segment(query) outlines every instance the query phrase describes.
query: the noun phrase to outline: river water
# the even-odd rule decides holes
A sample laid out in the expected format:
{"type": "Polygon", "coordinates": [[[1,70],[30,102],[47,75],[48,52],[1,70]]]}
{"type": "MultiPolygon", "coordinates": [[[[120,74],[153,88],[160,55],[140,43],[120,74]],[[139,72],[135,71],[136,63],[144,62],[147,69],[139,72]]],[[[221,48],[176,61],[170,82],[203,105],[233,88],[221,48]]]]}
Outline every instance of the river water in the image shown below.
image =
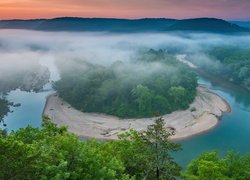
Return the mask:
{"type": "Polygon", "coordinates": [[[200,84],[204,84],[210,89],[225,99],[230,105],[233,110],[229,113],[225,113],[221,120],[219,122],[217,127],[210,131],[187,139],[180,142],[182,146],[183,150],[175,154],[176,159],[183,168],[193,159],[203,152],[215,150],[219,152],[223,156],[228,150],[232,150],[238,152],[242,154],[250,153],[250,145],[249,141],[250,135],[250,93],[234,85],[230,84],[225,84],[221,85],[217,84],[212,84],[210,81],[200,78],[199,81],[200,84]]]}
{"type": "MultiPolygon", "coordinates": [[[[180,142],[182,145],[183,150],[174,154],[175,157],[179,164],[183,167],[199,154],[206,151],[217,150],[222,154],[224,154],[229,150],[233,150],[243,154],[250,153],[250,146],[249,142],[250,134],[250,93],[243,90],[233,85],[224,85],[212,84],[210,81],[200,78],[199,83],[205,85],[225,99],[231,106],[232,112],[225,114],[219,123],[217,127],[210,131],[187,139],[180,142]]],[[[45,86],[45,91],[37,93],[31,92],[24,92],[17,90],[10,92],[7,98],[10,101],[16,103],[21,103],[21,107],[11,108],[14,112],[7,115],[4,120],[7,125],[8,130],[17,130],[26,126],[29,125],[36,127],[41,127],[42,119],[41,117],[47,95],[51,94],[53,91],[50,83],[45,86]]],[[[50,67],[51,73],[51,80],[58,80],[59,78],[58,73],[53,63],[53,59],[43,60],[43,65],[50,67]]]]}
{"type": "MultiPolygon", "coordinates": [[[[42,58],[39,63],[44,66],[48,67],[50,71],[50,82],[44,86],[43,91],[37,93],[33,92],[28,92],[20,91],[19,89],[11,91],[8,95],[7,98],[9,102],[19,103],[22,105],[19,107],[12,107],[11,106],[10,111],[14,111],[12,113],[8,113],[8,115],[4,117],[3,121],[7,126],[6,125],[8,132],[9,132],[13,130],[15,131],[21,128],[24,128],[30,125],[34,127],[41,127],[42,121],[42,115],[44,106],[46,102],[46,97],[52,93],[54,93],[54,91],[52,87],[52,81],[56,81],[60,79],[60,77],[56,67],[54,63],[54,59],[53,56],[47,56],[43,58],[42,58]]],[[[1,122],[0,128],[5,128],[1,122]]]]}

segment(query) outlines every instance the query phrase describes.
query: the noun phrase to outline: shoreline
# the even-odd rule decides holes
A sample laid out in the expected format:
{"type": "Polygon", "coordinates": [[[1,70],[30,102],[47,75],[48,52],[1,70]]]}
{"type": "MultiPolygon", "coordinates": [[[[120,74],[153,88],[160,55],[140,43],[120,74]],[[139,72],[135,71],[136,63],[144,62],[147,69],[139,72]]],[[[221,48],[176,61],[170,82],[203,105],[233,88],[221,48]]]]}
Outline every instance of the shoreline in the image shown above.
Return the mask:
{"type": "MultiPolygon", "coordinates": [[[[127,119],[120,119],[117,117],[109,115],[96,113],[85,113],[73,108],[66,102],[59,98],[55,92],[47,97],[43,113],[43,115],[48,115],[53,122],[60,126],[68,126],[68,130],[74,133],[83,139],[94,138],[101,140],[112,140],[117,139],[117,135],[130,129],[134,129],[138,131],[144,130],[153,123],[155,118],[127,119]]],[[[176,129],[175,135],[170,137],[173,140],[179,141],[197,135],[202,134],[216,127],[224,113],[231,112],[231,108],[228,102],[224,99],[204,86],[199,85],[197,89],[197,95],[194,101],[187,110],[176,111],[162,116],[166,123],[167,127],[176,129]],[[195,107],[195,111],[190,110],[195,107]]]]}

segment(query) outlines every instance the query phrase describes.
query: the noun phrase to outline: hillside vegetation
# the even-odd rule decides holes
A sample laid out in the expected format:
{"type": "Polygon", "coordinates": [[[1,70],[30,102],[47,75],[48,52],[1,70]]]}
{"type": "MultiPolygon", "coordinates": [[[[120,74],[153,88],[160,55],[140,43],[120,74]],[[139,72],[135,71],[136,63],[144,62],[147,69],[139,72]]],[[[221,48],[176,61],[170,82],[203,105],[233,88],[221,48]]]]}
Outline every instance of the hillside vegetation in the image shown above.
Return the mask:
{"type": "Polygon", "coordinates": [[[192,103],[196,95],[197,80],[195,74],[185,65],[180,62],[176,61],[175,57],[170,55],[162,50],[157,51],[153,50],[146,52],[141,52],[131,63],[116,62],[111,65],[106,66],[90,64],[83,61],[77,61],[66,65],[67,68],[63,67],[59,67],[61,70],[61,80],[55,83],[54,86],[60,96],[74,107],[85,112],[94,112],[105,113],[123,118],[142,117],[151,117],[157,114],[165,114],[182,109],[187,109],[190,103],[192,103]]]}
{"type": "Polygon", "coordinates": [[[123,179],[121,180],[162,179],[172,180],[179,179],[194,180],[217,179],[244,180],[250,178],[250,155],[242,156],[236,153],[230,152],[224,157],[219,157],[217,152],[204,153],[190,163],[185,171],[181,173],[181,169],[171,156],[172,153],[180,149],[180,145],[169,141],[169,137],[174,133],[166,130],[163,118],[156,119],[155,124],[148,126],[147,131],[139,132],[133,130],[121,135],[119,140],[102,142],[94,140],[81,141],[78,137],[73,134],[69,133],[65,127],[58,127],[54,124],[45,116],[42,128],[27,127],[19,130],[8,135],[0,130],[0,179],[58,179],[62,180],[75,179],[84,179],[88,180],[97,179],[110,180],[123,179]]]}
{"type": "Polygon", "coordinates": [[[95,140],[82,141],[76,136],[69,133],[65,127],[58,128],[45,117],[43,126],[41,129],[29,127],[20,130],[7,136],[2,136],[0,130],[0,179],[84,179],[88,180],[97,179],[111,180],[120,179],[126,180],[131,179],[173,179],[180,175],[180,167],[174,161],[169,153],[179,149],[179,145],[169,141],[168,137],[172,134],[164,129],[163,119],[158,119],[154,125],[149,126],[148,130],[142,133],[131,131],[121,135],[120,140],[116,141],[99,142],[95,140]]]}
{"type": "Polygon", "coordinates": [[[225,21],[221,19],[211,18],[197,18],[195,19],[188,19],[177,21],[177,22],[168,28],[171,30],[179,30],[186,31],[184,30],[192,31],[196,31],[215,32],[225,32],[223,33],[230,32],[239,32],[250,31],[245,28],[239,26],[235,24],[225,21]]]}
{"type": "Polygon", "coordinates": [[[28,29],[50,31],[75,31],[110,32],[156,32],[179,31],[200,31],[222,33],[246,32],[250,32],[249,28],[238,26],[242,24],[232,22],[228,22],[224,20],[220,19],[212,18],[205,18],[187,19],[181,20],[161,18],[130,19],[124,19],[102,18],[88,18],[66,17],[58,17],[60,18],[48,19],[26,20],[4,20],[0,21],[0,28],[5,29],[28,29]]]}
{"type": "Polygon", "coordinates": [[[211,180],[211,179],[218,180],[245,180],[250,179],[250,155],[241,156],[239,153],[235,153],[231,151],[230,151],[224,156],[220,156],[218,152],[216,151],[211,151],[213,152],[208,152],[201,154],[198,158],[191,161],[187,167],[187,169],[183,174],[184,179],[189,180],[206,180],[204,179],[211,180]]]}
{"type": "Polygon", "coordinates": [[[239,85],[249,90],[250,90],[250,52],[248,47],[243,48],[238,46],[216,46],[214,47],[209,47],[204,50],[204,55],[203,53],[199,54],[194,53],[187,56],[188,60],[192,62],[199,67],[200,71],[198,71],[202,74],[205,72],[210,75],[213,75],[227,81],[229,81],[237,85],[239,85]]]}
{"type": "Polygon", "coordinates": [[[222,71],[217,71],[213,73],[216,73],[221,74],[224,78],[228,79],[228,80],[245,87],[249,89],[250,89],[250,53],[249,49],[238,48],[233,46],[231,47],[216,47],[212,49],[208,52],[209,56],[213,58],[222,63],[225,67],[226,68],[222,71]]]}

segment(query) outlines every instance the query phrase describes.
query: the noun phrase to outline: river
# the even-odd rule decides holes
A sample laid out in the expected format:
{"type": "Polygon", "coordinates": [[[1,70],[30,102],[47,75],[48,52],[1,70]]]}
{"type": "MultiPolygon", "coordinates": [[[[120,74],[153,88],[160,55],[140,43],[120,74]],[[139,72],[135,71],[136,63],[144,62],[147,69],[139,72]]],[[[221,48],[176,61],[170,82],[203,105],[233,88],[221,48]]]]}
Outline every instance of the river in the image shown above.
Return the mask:
{"type": "MultiPolygon", "coordinates": [[[[223,85],[213,84],[208,80],[200,78],[199,83],[205,85],[228,101],[233,111],[225,114],[219,123],[217,127],[210,131],[187,139],[180,142],[182,145],[183,150],[176,153],[174,155],[178,163],[183,167],[184,167],[194,158],[201,153],[206,151],[217,150],[222,154],[224,154],[229,150],[233,150],[243,154],[250,153],[249,136],[250,138],[250,93],[239,88],[233,85],[223,85]]],[[[45,90],[39,93],[29,92],[23,92],[19,90],[11,91],[7,97],[8,100],[15,103],[21,103],[21,107],[12,107],[13,113],[10,113],[3,119],[7,125],[8,130],[17,130],[26,126],[29,125],[40,128],[42,121],[41,115],[46,101],[46,96],[52,93],[51,82],[45,86],[45,90]]],[[[43,58],[43,65],[50,67],[51,75],[51,81],[59,79],[58,73],[53,63],[53,58],[45,60],[43,58]]]]}
{"type": "Polygon", "coordinates": [[[223,156],[228,150],[232,150],[238,152],[242,154],[250,153],[250,146],[249,142],[250,132],[250,93],[234,85],[226,83],[222,85],[217,84],[213,84],[209,81],[202,78],[198,79],[200,84],[205,84],[210,89],[225,99],[230,105],[233,110],[229,113],[225,113],[217,127],[210,131],[187,139],[180,142],[182,146],[183,150],[174,154],[178,163],[184,167],[193,159],[203,152],[215,150],[219,152],[223,156]]]}
{"type": "MultiPolygon", "coordinates": [[[[37,93],[33,92],[27,92],[18,90],[20,89],[14,90],[8,93],[7,100],[10,102],[19,103],[22,105],[19,107],[10,107],[10,111],[12,111],[12,113],[8,113],[8,115],[4,117],[3,121],[6,125],[8,132],[15,131],[21,128],[24,128],[30,125],[34,127],[41,127],[42,121],[42,114],[44,106],[46,102],[46,97],[52,93],[54,93],[54,91],[52,87],[52,81],[56,81],[60,79],[60,77],[56,67],[54,63],[54,59],[53,56],[46,56],[40,60],[39,63],[44,66],[48,67],[50,71],[50,82],[45,85],[42,91],[37,93]]],[[[1,123],[0,128],[5,128],[1,123]]]]}

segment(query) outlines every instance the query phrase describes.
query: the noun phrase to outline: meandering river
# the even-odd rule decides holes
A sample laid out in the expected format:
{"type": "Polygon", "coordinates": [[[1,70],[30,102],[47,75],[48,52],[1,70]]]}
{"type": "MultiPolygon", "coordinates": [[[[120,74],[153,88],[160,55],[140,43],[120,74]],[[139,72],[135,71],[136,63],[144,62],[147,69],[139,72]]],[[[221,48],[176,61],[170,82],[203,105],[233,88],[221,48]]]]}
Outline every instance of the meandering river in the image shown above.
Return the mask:
{"type": "MultiPolygon", "coordinates": [[[[187,139],[180,142],[182,145],[183,150],[174,154],[176,159],[183,167],[199,154],[206,151],[217,150],[222,154],[226,153],[229,150],[237,151],[243,154],[250,153],[250,146],[249,142],[250,132],[250,93],[233,85],[225,85],[213,84],[208,80],[200,78],[198,83],[205,85],[228,101],[232,108],[232,112],[225,114],[219,123],[217,127],[210,131],[187,139]]],[[[23,92],[19,90],[11,91],[7,97],[8,100],[15,103],[21,103],[21,107],[12,107],[13,113],[10,113],[3,119],[7,125],[8,130],[17,130],[26,126],[29,125],[36,127],[40,127],[42,122],[41,116],[45,103],[47,95],[54,93],[50,83],[45,86],[45,90],[39,93],[29,92],[23,92]]],[[[43,60],[42,64],[48,66],[51,72],[51,81],[60,79],[58,73],[53,63],[53,59],[43,60]]]]}
{"type": "Polygon", "coordinates": [[[200,84],[204,84],[216,93],[225,99],[231,106],[232,112],[225,114],[219,123],[217,127],[210,131],[200,135],[195,136],[180,142],[182,145],[183,150],[175,154],[177,160],[183,167],[200,153],[207,151],[217,150],[222,156],[229,150],[237,151],[243,154],[250,153],[250,146],[249,142],[250,132],[250,93],[234,85],[230,84],[225,84],[221,85],[217,84],[212,84],[210,81],[200,78],[199,81],[200,84]]]}

